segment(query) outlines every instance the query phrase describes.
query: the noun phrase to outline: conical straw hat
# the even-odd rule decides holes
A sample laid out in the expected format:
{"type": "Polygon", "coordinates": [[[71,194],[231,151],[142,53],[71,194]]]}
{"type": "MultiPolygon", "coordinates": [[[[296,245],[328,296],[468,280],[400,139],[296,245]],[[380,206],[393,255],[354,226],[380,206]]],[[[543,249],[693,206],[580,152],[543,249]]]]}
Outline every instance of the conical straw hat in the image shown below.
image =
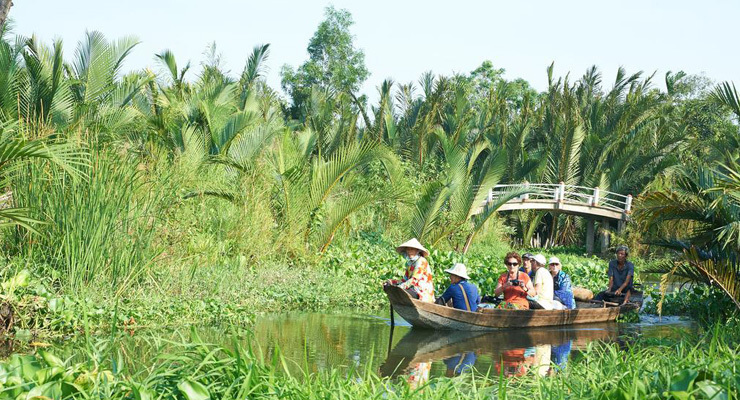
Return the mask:
{"type": "Polygon", "coordinates": [[[428,257],[429,251],[421,245],[421,244],[416,238],[412,238],[412,239],[398,246],[396,249],[397,253],[403,254],[404,248],[413,248],[419,250],[423,257],[428,257]]]}

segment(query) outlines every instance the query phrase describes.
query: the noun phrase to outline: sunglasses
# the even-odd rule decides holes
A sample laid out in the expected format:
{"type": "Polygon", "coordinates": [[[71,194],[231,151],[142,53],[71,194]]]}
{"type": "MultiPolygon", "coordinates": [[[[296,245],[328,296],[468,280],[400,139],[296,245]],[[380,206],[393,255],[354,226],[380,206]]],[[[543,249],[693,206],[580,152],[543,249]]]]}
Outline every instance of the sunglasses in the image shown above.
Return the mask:
{"type": "Polygon", "coordinates": [[[558,263],[551,263],[548,265],[561,265],[558,263]]]}
{"type": "Polygon", "coordinates": [[[506,262],[505,261],[505,265],[510,266],[517,266],[520,264],[517,262],[512,262],[514,263],[506,262]]]}

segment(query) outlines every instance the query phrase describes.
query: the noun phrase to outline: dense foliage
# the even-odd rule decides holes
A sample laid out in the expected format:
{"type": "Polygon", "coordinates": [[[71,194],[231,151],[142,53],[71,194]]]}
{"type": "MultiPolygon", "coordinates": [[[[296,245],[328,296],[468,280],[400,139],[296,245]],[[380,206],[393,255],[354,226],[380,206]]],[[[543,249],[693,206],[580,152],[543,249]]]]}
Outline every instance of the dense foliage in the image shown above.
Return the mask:
{"type": "MultiPolygon", "coordinates": [[[[362,51],[353,45],[351,14],[330,7],[308,47],[309,59],[297,69],[282,69],[287,99],[264,82],[270,45],[256,45],[237,77],[225,72],[214,44],[198,72],[166,49],[156,55],[159,71],[147,69],[124,73],[123,64],[139,42],[131,36],[111,41],[98,32],[88,32],[71,54],[59,39],[50,45],[6,32],[0,43],[0,172],[4,193],[0,215],[4,225],[2,247],[7,280],[24,264],[47,281],[48,290],[69,296],[84,294],[103,304],[160,296],[164,299],[211,298],[238,308],[258,303],[282,309],[310,304],[314,308],[362,303],[374,307],[382,302],[376,280],[400,274],[399,258],[392,251],[394,244],[413,235],[435,250],[431,261],[438,271],[458,259],[470,264],[483,291],[489,291],[501,265],[498,259],[508,244],[578,245],[585,230],[581,218],[553,213],[516,212],[498,216],[497,207],[523,191],[511,191],[477,213],[489,187],[498,183],[541,182],[588,186],[637,196],[633,226],[615,240],[631,242],[634,255],[646,254],[646,242],[669,244],[685,253],[665,251],[672,260],[652,270],[715,285],[738,305],[738,163],[740,138],[738,96],[734,87],[678,72],[664,76],[666,91],[657,87],[654,76],[622,70],[608,83],[594,66],[579,78],[556,77],[554,64],[547,68],[548,88],[539,94],[525,80],[504,80],[503,70],[486,61],[472,72],[443,77],[428,71],[415,83],[382,82],[375,104],[357,90],[368,75],[362,51]],[[489,243],[503,243],[491,251],[489,243]]],[[[604,287],[603,261],[565,258],[565,267],[576,283],[595,289],[604,287]]]]}
{"type": "Polygon", "coordinates": [[[331,6],[308,45],[309,59],[297,68],[281,68],[284,96],[263,79],[271,45],[257,44],[236,77],[225,71],[214,43],[198,72],[167,49],[155,55],[158,71],[147,69],[124,73],[123,63],[139,42],[131,36],[111,41],[98,32],[88,32],[72,53],[58,40],[49,45],[5,31],[0,39],[0,270],[0,335],[41,348],[46,337],[84,338],[84,349],[66,359],[42,349],[0,360],[0,398],[342,398],[735,398],[739,395],[737,310],[740,306],[740,102],[734,84],[714,84],[705,77],[668,72],[658,85],[655,76],[621,69],[608,82],[594,66],[577,78],[556,76],[554,64],[547,67],[548,87],[539,93],[522,79],[504,80],[504,70],[487,61],[471,72],[447,76],[424,73],[416,83],[382,82],[375,102],[358,90],[370,73],[351,33],[352,16],[331,6]],[[347,375],[336,370],[292,376],[279,354],[267,363],[241,342],[224,347],[206,343],[196,336],[162,345],[138,371],[128,369],[117,336],[197,324],[237,329],[250,324],[255,313],[292,310],[369,309],[387,305],[379,282],[403,274],[403,263],[394,246],[414,235],[431,249],[430,261],[439,293],[447,284],[442,270],[463,261],[483,294],[492,292],[512,244],[559,257],[576,285],[598,291],[606,287],[605,260],[582,255],[584,220],[573,216],[527,211],[499,214],[497,207],[525,190],[514,190],[479,210],[492,185],[524,181],[588,186],[636,197],[634,219],[622,234],[600,224],[616,241],[630,243],[639,281],[660,279],[660,290],[645,290],[656,300],[647,311],[688,315],[713,328],[702,336],[594,345],[553,376],[510,379],[482,374],[434,380],[418,389],[368,373],[347,375]],[[686,289],[665,295],[671,280],[688,281],[686,289]]]}

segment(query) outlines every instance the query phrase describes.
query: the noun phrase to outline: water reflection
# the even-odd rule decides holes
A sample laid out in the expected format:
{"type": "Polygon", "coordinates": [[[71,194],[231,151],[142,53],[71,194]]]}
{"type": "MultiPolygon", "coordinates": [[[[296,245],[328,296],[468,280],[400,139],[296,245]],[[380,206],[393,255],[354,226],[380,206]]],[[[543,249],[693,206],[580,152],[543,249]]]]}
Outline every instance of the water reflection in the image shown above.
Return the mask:
{"type": "MultiPolygon", "coordinates": [[[[594,340],[622,342],[636,336],[661,337],[681,335],[694,328],[692,323],[673,318],[641,316],[642,322],[631,324],[582,325],[563,328],[523,329],[485,333],[452,331],[442,332],[413,329],[408,326],[398,326],[391,330],[388,318],[375,316],[308,313],[291,313],[266,316],[256,320],[256,325],[247,330],[219,326],[207,327],[190,327],[173,331],[144,332],[109,343],[101,338],[103,347],[121,355],[118,361],[123,369],[134,375],[150,365],[158,355],[182,350],[179,343],[185,343],[197,337],[201,341],[231,348],[239,347],[253,349],[256,355],[269,364],[281,358],[286,362],[282,363],[294,376],[338,369],[349,375],[357,372],[374,371],[386,376],[402,376],[416,386],[431,377],[459,375],[473,370],[494,375],[501,373],[512,376],[530,373],[549,374],[567,367],[568,359],[594,340]]],[[[55,343],[48,350],[61,358],[79,362],[89,360],[88,343],[81,339],[55,343]]]]}
{"type": "Polygon", "coordinates": [[[408,376],[411,383],[418,383],[424,378],[434,374],[431,365],[440,360],[445,367],[444,375],[453,376],[473,370],[488,373],[503,374],[507,376],[520,376],[530,372],[545,376],[565,367],[571,351],[583,348],[592,341],[613,341],[618,339],[618,328],[616,324],[604,324],[579,327],[496,331],[485,333],[480,332],[434,331],[410,329],[392,349],[379,369],[382,376],[408,376]]]}
{"type": "Polygon", "coordinates": [[[451,377],[455,375],[459,375],[464,372],[468,372],[472,371],[474,365],[477,358],[476,354],[472,351],[468,351],[458,355],[444,359],[443,361],[447,367],[446,376],[451,377]]]}
{"type": "MultiPolygon", "coordinates": [[[[619,324],[615,323],[576,325],[565,327],[521,329],[487,332],[436,331],[413,329],[407,325],[396,326],[392,331],[387,317],[312,313],[293,313],[266,316],[257,319],[252,339],[255,349],[269,362],[277,352],[284,357],[291,372],[318,372],[337,368],[362,372],[367,370],[378,371],[385,376],[402,376],[414,385],[436,376],[452,376],[472,370],[497,375],[502,372],[512,376],[534,373],[546,375],[567,367],[568,359],[594,341],[622,341],[639,335],[665,337],[691,328],[691,323],[674,318],[652,319],[648,316],[642,316],[643,321],[635,324],[619,324]]],[[[396,318],[396,323],[404,324],[396,318]]]]}

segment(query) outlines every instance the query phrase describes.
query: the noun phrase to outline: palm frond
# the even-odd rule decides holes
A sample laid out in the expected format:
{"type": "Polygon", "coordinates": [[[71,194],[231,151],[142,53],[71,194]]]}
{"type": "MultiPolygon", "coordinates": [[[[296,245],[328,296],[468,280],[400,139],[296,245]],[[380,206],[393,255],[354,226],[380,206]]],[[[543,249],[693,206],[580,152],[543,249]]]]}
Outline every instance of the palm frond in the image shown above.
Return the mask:
{"type": "Polygon", "coordinates": [[[212,162],[225,165],[236,169],[243,172],[249,170],[253,165],[256,158],[264,148],[268,145],[278,132],[276,128],[267,124],[262,124],[247,132],[245,132],[237,136],[230,145],[227,153],[218,155],[211,158],[212,162]]]}
{"type": "Polygon", "coordinates": [[[74,177],[84,176],[84,172],[83,167],[88,164],[87,153],[77,145],[70,142],[66,143],[56,143],[48,144],[40,140],[28,141],[14,140],[0,142],[0,170],[4,170],[14,163],[28,159],[45,159],[55,164],[74,177]]]}
{"type": "Polygon", "coordinates": [[[716,87],[710,94],[710,98],[718,104],[728,107],[736,116],[738,118],[740,118],[740,98],[734,84],[735,83],[725,82],[716,87]]]}
{"type": "Polygon", "coordinates": [[[318,230],[318,241],[320,244],[320,252],[324,252],[331,243],[337,230],[352,214],[369,205],[381,201],[393,201],[404,198],[408,196],[407,190],[402,187],[394,187],[376,193],[366,192],[354,192],[342,197],[337,201],[329,205],[325,215],[318,230]]]}
{"type": "Polygon", "coordinates": [[[189,191],[182,195],[182,199],[190,199],[190,198],[206,196],[218,198],[232,202],[238,202],[240,195],[236,192],[226,189],[206,189],[202,190],[193,190],[189,191]]]}
{"type": "Polygon", "coordinates": [[[425,240],[427,235],[433,230],[441,214],[443,206],[452,194],[446,186],[439,182],[431,182],[423,187],[421,197],[417,200],[410,223],[410,234],[420,240],[425,240]]]}
{"type": "Polygon", "coordinates": [[[386,155],[385,151],[379,151],[378,143],[370,141],[358,144],[352,143],[339,149],[327,160],[317,159],[313,161],[312,166],[310,193],[311,202],[310,206],[314,208],[323,203],[343,177],[351,171],[386,155]]]}
{"type": "Polygon", "coordinates": [[[20,226],[33,233],[38,234],[38,231],[32,226],[34,225],[43,224],[43,222],[35,219],[28,216],[29,210],[26,208],[0,208],[0,228],[12,226],[20,226]]]}
{"type": "Polygon", "coordinates": [[[686,260],[691,266],[705,275],[709,279],[710,283],[719,287],[733,302],[739,311],[740,309],[740,264],[737,257],[712,259],[703,259],[695,247],[685,251],[684,255],[686,260]]]}

